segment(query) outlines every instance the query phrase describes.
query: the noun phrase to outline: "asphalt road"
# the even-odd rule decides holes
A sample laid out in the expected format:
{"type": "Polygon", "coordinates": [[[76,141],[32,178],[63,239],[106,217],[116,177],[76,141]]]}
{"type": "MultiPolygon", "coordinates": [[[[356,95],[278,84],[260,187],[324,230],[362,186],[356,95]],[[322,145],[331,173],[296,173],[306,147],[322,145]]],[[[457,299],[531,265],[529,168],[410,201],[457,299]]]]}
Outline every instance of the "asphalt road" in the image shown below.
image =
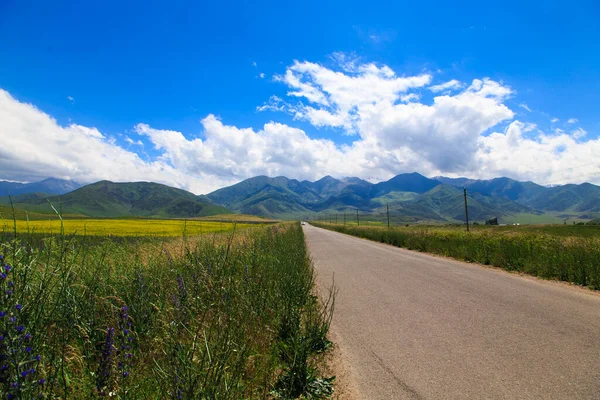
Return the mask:
{"type": "Polygon", "coordinates": [[[338,291],[332,331],[339,340],[340,351],[360,399],[600,399],[600,295],[581,289],[521,276],[494,269],[410,251],[349,236],[306,225],[304,230],[321,290],[331,285],[333,273],[338,291]]]}

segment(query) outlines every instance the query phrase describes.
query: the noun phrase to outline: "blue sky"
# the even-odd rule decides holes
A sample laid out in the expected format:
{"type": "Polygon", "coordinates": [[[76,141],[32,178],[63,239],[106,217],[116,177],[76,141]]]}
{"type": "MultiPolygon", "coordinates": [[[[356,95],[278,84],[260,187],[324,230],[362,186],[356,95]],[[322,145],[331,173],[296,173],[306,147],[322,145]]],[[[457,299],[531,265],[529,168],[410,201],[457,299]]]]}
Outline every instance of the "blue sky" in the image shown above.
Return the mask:
{"type": "MultiPolygon", "coordinates": [[[[6,92],[5,113],[30,103],[37,111],[55,119],[58,129],[74,124],[101,132],[96,139],[119,149],[105,161],[137,154],[149,167],[136,163],[138,173],[131,175],[96,171],[71,156],[82,149],[71,146],[69,154],[55,152],[60,164],[71,166],[55,170],[44,167],[44,162],[12,156],[11,164],[0,168],[1,179],[34,180],[49,173],[81,180],[152,178],[201,192],[248,177],[254,173],[286,173],[309,179],[329,173],[334,175],[357,174],[365,178],[384,179],[410,168],[429,175],[439,173],[489,178],[500,174],[541,181],[598,181],[597,159],[591,154],[578,156],[585,143],[596,149],[600,132],[600,3],[592,1],[504,2],[494,6],[479,2],[462,3],[322,1],[316,2],[204,2],[106,1],[102,2],[3,0],[0,5],[0,88],[6,92]],[[514,160],[514,168],[504,161],[479,158],[463,163],[464,158],[443,160],[437,149],[426,149],[436,140],[435,127],[416,124],[434,139],[419,138],[419,147],[405,145],[416,137],[398,115],[414,120],[414,115],[382,106],[376,113],[363,104],[353,104],[357,118],[344,111],[345,98],[334,98],[330,80],[320,82],[315,68],[293,68],[295,60],[350,77],[367,76],[365,65],[376,65],[382,85],[392,84],[381,68],[387,67],[398,77],[429,76],[427,83],[396,90],[395,98],[375,96],[374,102],[400,103],[400,97],[414,91],[417,103],[431,107],[436,96],[456,96],[471,86],[474,79],[487,79],[511,90],[494,96],[495,105],[508,108],[512,113],[497,114],[456,139],[470,141],[473,152],[501,144],[482,141],[493,132],[509,137],[511,127],[533,142],[519,145],[524,158],[514,160]],[[332,152],[331,143],[340,153],[283,165],[290,157],[270,150],[282,141],[274,140],[256,147],[257,156],[243,167],[194,164],[194,158],[206,159],[206,153],[224,147],[205,148],[211,131],[201,121],[213,115],[218,128],[250,129],[259,136],[268,122],[303,131],[307,138],[331,141],[311,154],[332,152]],[[328,102],[314,102],[285,75],[288,71],[327,95],[328,102]],[[532,147],[541,137],[570,135],[572,142],[553,143],[554,149],[532,147]],[[339,114],[338,123],[316,121],[307,110],[311,108],[339,114]],[[168,132],[179,132],[186,141],[178,149],[161,142],[168,132]],[[449,92],[425,89],[454,79],[459,83],[449,92]],[[354,155],[342,149],[359,141],[371,144],[354,155]],[[346,168],[325,162],[338,156],[337,163],[361,164],[363,168],[346,168]],[[541,152],[535,165],[528,165],[526,151],[541,152]],[[396,125],[370,128],[385,120],[395,120],[396,125]],[[378,158],[377,144],[391,153],[378,158]],[[157,170],[173,169],[170,175],[155,175],[157,170]],[[156,133],[144,132],[137,124],[143,124],[156,133]],[[544,161],[543,152],[556,154],[544,161]],[[422,165],[417,162],[416,154],[425,159],[422,165]],[[348,114],[342,123],[340,111],[348,114]],[[560,172],[575,166],[575,172],[560,172]]],[[[16,119],[10,131],[0,129],[0,135],[15,135],[35,117],[32,113],[27,121],[16,119]]],[[[456,114],[457,131],[481,116],[456,114]]],[[[63,133],[45,136],[43,129],[35,133],[41,141],[54,140],[63,133]]],[[[459,113],[463,105],[453,103],[451,115],[459,113]]],[[[78,142],[73,131],[62,140],[78,142]]],[[[416,107],[409,106],[417,115],[426,115],[416,107]]],[[[288,139],[295,133],[277,133],[288,139]]],[[[438,133],[446,138],[455,131],[438,133]]],[[[235,140],[213,133],[224,141],[235,140]]],[[[502,151],[495,146],[488,153],[502,151]]],[[[213,154],[215,164],[222,157],[213,154]]],[[[234,129],[227,134],[239,137],[234,129]]],[[[27,136],[30,144],[36,136],[27,136]]]]}

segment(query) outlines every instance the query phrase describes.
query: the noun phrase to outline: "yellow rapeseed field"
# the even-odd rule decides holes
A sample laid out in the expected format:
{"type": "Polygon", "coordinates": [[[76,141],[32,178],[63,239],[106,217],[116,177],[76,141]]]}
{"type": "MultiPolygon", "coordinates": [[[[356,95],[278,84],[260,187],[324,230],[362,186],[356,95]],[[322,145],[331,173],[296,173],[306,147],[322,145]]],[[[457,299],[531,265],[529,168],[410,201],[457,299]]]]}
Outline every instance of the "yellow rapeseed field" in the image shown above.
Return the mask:
{"type": "MultiPolygon", "coordinates": [[[[234,223],[226,222],[191,220],[126,219],[64,219],[63,224],[65,234],[90,235],[137,236],[181,236],[185,231],[185,235],[196,235],[208,233],[225,232],[233,229],[234,223]]],[[[16,220],[17,232],[50,233],[60,234],[61,225],[59,219],[53,220],[39,220],[30,221],[16,220]]],[[[5,219],[1,221],[1,230],[9,232],[13,230],[13,221],[5,219]]],[[[253,224],[236,223],[236,229],[248,228],[253,224]]]]}

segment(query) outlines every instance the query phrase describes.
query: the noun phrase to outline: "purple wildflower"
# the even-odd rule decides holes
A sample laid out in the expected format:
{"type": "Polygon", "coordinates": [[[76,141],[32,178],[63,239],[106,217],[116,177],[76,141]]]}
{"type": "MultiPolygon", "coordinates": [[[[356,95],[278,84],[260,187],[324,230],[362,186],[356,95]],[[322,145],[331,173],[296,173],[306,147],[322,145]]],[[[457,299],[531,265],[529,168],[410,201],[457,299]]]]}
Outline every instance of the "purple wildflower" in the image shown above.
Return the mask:
{"type": "Polygon", "coordinates": [[[114,335],[114,328],[110,327],[107,329],[105,341],[103,346],[97,373],[96,386],[100,394],[102,395],[106,394],[110,381],[112,375],[113,359],[114,335]]]}
{"type": "Polygon", "coordinates": [[[128,378],[130,375],[130,370],[132,366],[132,358],[133,360],[132,348],[133,340],[132,323],[128,313],[129,308],[127,306],[123,306],[119,313],[119,327],[120,331],[119,338],[119,345],[118,356],[119,360],[117,366],[120,373],[123,378],[128,378]]]}

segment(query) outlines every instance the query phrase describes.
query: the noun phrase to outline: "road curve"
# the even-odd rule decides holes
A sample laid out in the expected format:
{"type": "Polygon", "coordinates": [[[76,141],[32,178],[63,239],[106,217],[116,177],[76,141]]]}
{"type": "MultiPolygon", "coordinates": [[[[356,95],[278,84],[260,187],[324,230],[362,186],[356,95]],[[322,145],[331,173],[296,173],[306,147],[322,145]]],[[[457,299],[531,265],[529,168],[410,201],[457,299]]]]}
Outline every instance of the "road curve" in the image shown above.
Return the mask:
{"type": "Polygon", "coordinates": [[[323,288],[330,286],[333,273],[338,291],[332,332],[339,340],[341,354],[361,399],[600,399],[600,295],[564,285],[511,274],[502,271],[397,248],[306,225],[304,229],[310,254],[314,262],[319,286],[323,288]]]}

